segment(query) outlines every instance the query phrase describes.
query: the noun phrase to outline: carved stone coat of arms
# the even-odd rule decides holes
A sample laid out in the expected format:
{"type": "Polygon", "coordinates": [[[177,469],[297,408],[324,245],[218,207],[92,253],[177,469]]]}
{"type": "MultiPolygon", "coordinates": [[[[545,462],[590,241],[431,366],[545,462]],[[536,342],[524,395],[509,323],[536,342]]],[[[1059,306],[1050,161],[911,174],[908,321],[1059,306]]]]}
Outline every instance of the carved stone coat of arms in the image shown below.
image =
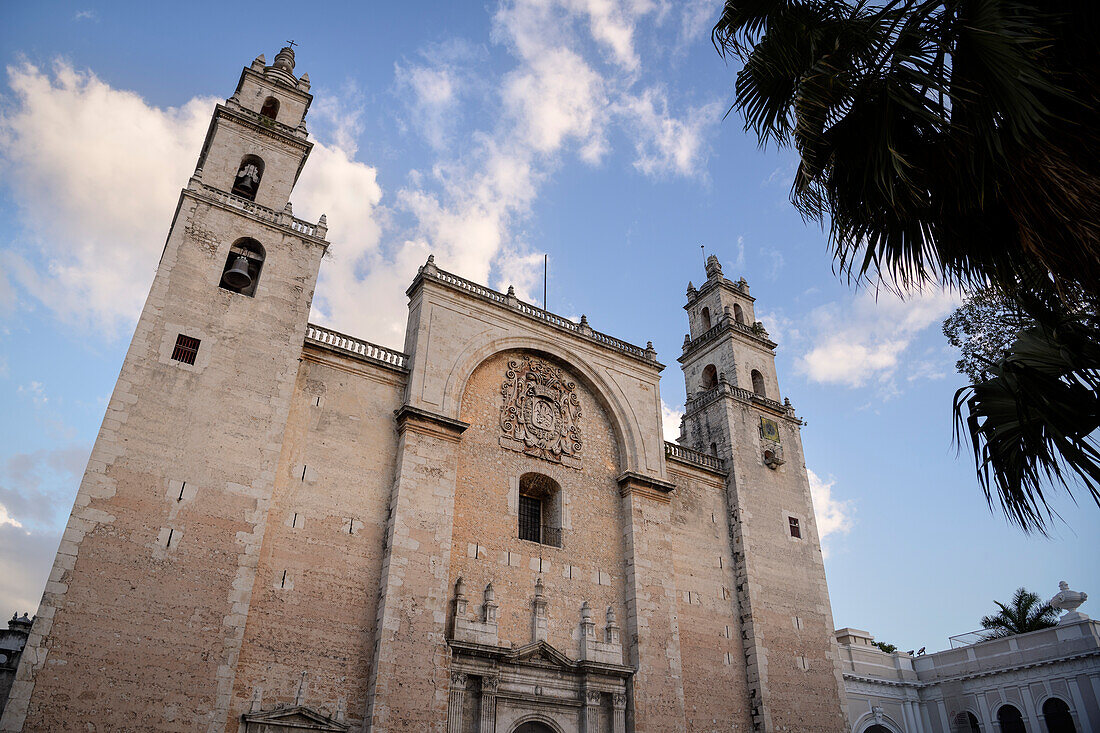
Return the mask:
{"type": "Polygon", "coordinates": [[[503,433],[499,441],[502,447],[576,468],[581,468],[582,435],[580,425],[582,412],[575,389],[575,383],[567,379],[560,368],[525,354],[522,358],[509,360],[502,388],[503,401],[500,423],[503,433]]]}

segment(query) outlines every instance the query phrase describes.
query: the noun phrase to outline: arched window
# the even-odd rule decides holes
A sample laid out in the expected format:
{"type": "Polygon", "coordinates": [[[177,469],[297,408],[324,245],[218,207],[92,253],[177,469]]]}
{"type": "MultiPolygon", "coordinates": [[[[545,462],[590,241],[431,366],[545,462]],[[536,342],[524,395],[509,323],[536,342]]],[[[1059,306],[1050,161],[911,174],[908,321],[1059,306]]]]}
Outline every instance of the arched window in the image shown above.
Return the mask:
{"type": "Polygon", "coordinates": [[[745,323],[744,313],[742,307],[738,304],[734,304],[733,308],[734,310],[734,318],[737,323],[741,324],[745,323]]]}
{"type": "Polygon", "coordinates": [[[708,307],[703,307],[700,313],[701,327],[702,332],[710,329],[712,324],[710,311],[708,307]]]}
{"type": "Polygon", "coordinates": [[[755,394],[762,396],[766,396],[765,385],[763,375],[759,371],[754,369],[751,372],[752,387],[755,394]]]}
{"type": "Polygon", "coordinates": [[[702,373],[702,387],[705,389],[711,389],[717,386],[718,380],[716,367],[712,364],[708,364],[704,369],[702,373]]]}
{"type": "Polygon", "coordinates": [[[978,720],[974,714],[969,712],[960,712],[955,717],[953,721],[952,730],[955,733],[981,733],[981,729],[978,720]]]}
{"type": "Polygon", "coordinates": [[[1051,697],[1042,705],[1042,713],[1049,733],[1076,733],[1076,728],[1067,703],[1059,698],[1051,697]]]}
{"type": "Polygon", "coordinates": [[[518,531],[520,539],[557,547],[562,547],[561,516],[561,489],[557,482],[545,475],[531,472],[523,474],[520,478],[519,486],[518,531]]]}
{"type": "Polygon", "coordinates": [[[230,248],[223,270],[219,286],[224,289],[250,297],[254,296],[265,258],[264,248],[256,240],[249,238],[243,238],[236,241],[230,248]]]}
{"type": "Polygon", "coordinates": [[[232,194],[251,200],[255,200],[258,187],[264,171],[264,161],[256,155],[246,155],[242,159],[235,176],[232,194]]]}
{"type": "Polygon", "coordinates": [[[265,101],[259,114],[272,120],[276,120],[280,105],[278,100],[273,97],[268,97],[265,101]]]}
{"type": "Polygon", "coordinates": [[[1014,705],[1007,704],[1000,707],[997,713],[997,719],[1001,733],[1026,733],[1026,729],[1024,725],[1021,713],[1014,705]]]}
{"type": "Polygon", "coordinates": [[[892,733],[889,729],[884,726],[876,724],[865,729],[863,733],[892,733]]]}

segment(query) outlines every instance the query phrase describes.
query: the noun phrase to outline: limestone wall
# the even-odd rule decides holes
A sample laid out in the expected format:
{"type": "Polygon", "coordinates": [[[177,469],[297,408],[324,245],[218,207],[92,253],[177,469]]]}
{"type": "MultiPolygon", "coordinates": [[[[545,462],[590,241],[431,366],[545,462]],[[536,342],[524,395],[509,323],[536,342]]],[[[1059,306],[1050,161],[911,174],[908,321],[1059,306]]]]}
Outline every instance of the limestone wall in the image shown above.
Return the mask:
{"type": "MultiPolygon", "coordinates": [[[[549,606],[548,643],[577,659],[581,603],[588,600],[601,630],[607,606],[614,606],[619,619],[625,617],[624,574],[621,505],[617,480],[619,460],[612,428],[600,405],[584,385],[576,385],[582,411],[583,445],[580,469],[501,448],[501,387],[509,362],[520,358],[520,352],[507,352],[489,357],[470,377],[462,400],[461,419],[471,425],[463,434],[459,447],[451,557],[450,583],[463,576],[473,605],[479,605],[483,587],[492,580],[499,606],[499,636],[502,646],[514,641],[517,646],[533,642],[531,604],[536,579],[542,577],[549,606]],[[563,511],[561,547],[518,539],[518,495],[520,475],[535,471],[553,479],[561,488],[563,511]]],[[[567,364],[560,365],[569,380],[576,382],[567,364]]]]}
{"type": "Polygon", "coordinates": [[[745,657],[736,610],[735,585],[723,477],[669,461],[669,475],[676,485],[671,507],[675,577],[678,602],[686,730],[696,731],[729,730],[751,730],[746,683],[745,657]]]}
{"type": "Polygon", "coordinates": [[[262,549],[234,693],[234,705],[228,730],[235,730],[234,720],[257,700],[263,709],[300,702],[333,717],[340,711],[353,726],[359,726],[367,709],[367,683],[375,645],[374,632],[386,521],[397,448],[394,412],[401,405],[405,374],[308,346],[303,352],[271,503],[269,526],[262,549]]]}
{"type": "Polygon", "coordinates": [[[25,730],[64,730],[72,721],[95,721],[101,729],[220,730],[224,723],[261,544],[318,264],[325,245],[201,200],[186,192],[91,455],[0,728],[25,730]],[[255,299],[217,288],[229,243],[238,236],[252,236],[265,246],[267,258],[255,299]],[[178,334],[202,339],[193,366],[171,359],[178,334]]]}

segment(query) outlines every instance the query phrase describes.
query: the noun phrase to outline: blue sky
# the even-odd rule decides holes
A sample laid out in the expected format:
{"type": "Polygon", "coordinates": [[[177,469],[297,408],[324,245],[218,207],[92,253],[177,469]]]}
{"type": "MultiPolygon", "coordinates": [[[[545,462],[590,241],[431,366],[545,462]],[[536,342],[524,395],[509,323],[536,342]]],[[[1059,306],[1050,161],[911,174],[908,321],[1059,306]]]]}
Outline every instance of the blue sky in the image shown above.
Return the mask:
{"type": "Polygon", "coordinates": [[[637,344],[652,340],[666,368],[662,385],[667,427],[677,425],[685,391],[676,360],[687,324],[682,308],[687,280],[703,281],[701,246],[722,259],[727,277],[746,276],[777,350],[781,389],[807,421],[803,436],[825,548],[835,623],[864,629],[903,648],[943,648],[1022,584],[1050,598],[1063,578],[1074,588],[1100,593],[1097,556],[1100,509],[1058,499],[1063,519],[1050,539],[1027,537],[987,510],[966,455],[958,459],[951,444],[950,400],[961,381],[939,326],[959,295],[931,291],[905,301],[855,289],[835,276],[822,230],[802,221],[787,199],[795,162],[789,151],[760,150],[735,113],[723,121],[736,68],[717,57],[708,35],[721,3],[709,0],[549,0],[545,2],[312,5],[0,3],[0,282],[0,614],[34,609],[161,249],[179,191],[193,168],[214,102],[231,95],[241,68],[262,52],[270,62],[288,37],[297,40],[297,73],[309,72],[316,98],[307,121],[317,145],[292,200],[299,218],[328,216],[333,255],[323,263],[313,319],[394,348],[403,344],[406,284],[430,251],[442,268],[541,300],[541,255],[549,253],[549,308],[637,344]]]}

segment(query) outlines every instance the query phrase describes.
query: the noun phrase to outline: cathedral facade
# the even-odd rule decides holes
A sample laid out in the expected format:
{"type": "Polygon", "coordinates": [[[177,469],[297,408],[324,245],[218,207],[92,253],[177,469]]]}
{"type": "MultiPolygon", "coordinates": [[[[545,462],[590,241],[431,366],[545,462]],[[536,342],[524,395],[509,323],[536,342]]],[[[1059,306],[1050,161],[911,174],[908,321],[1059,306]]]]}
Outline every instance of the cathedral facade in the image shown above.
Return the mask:
{"type": "Polygon", "coordinates": [[[800,437],[801,422],[780,394],[771,339],[756,318],[747,282],[728,280],[712,256],[700,288],[689,285],[685,307],[689,328],[680,357],[688,391],[680,441],[663,440],[658,354],[594,330],[448,272],[430,256],[408,288],[408,323],[402,351],[385,348],[307,322],[328,226],[295,218],[288,198],[311,150],[304,120],[311,101],[308,75],[296,76],[293,49],[283,49],[269,66],[262,56],[243,70],[234,95],[216,107],[194,174],[182,192],[158,270],[114,389],[0,722],[2,731],[472,731],[505,733],[667,731],[846,731],[842,676],[800,437]]]}

